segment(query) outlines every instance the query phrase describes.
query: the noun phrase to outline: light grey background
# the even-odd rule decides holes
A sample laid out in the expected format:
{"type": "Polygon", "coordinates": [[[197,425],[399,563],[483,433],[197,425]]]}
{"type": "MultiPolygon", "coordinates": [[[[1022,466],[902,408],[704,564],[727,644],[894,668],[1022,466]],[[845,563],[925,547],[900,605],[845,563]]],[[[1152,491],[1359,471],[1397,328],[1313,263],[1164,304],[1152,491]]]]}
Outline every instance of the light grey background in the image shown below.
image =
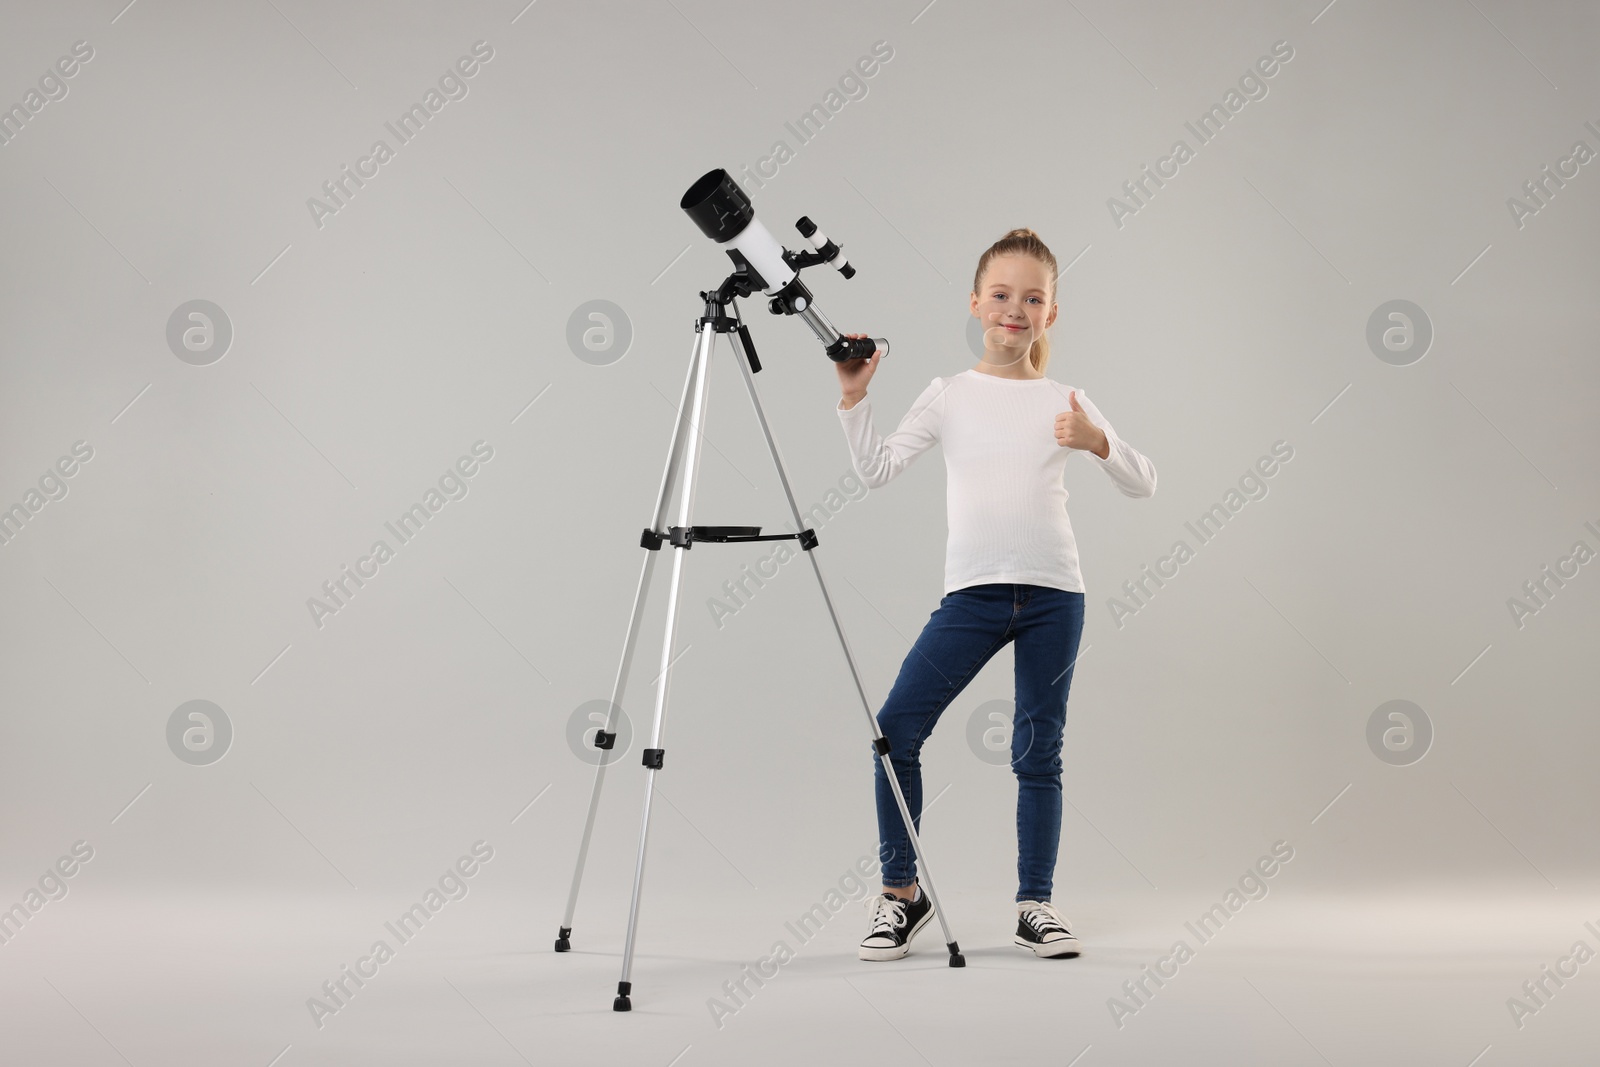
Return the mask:
{"type": "MultiPolygon", "coordinates": [[[[1597,527],[1596,164],[1587,165],[1519,228],[1506,203],[1581,140],[1600,151],[1599,15],[1588,3],[1005,4],[352,3],[119,1],[0,6],[0,104],[16,103],[80,39],[95,55],[0,153],[1,507],[12,507],[80,440],[94,455],[0,552],[2,907],[80,839],[95,855],[0,953],[20,1063],[569,1062],[728,1062],[781,1052],[796,1062],[1068,1062],[1153,1062],[1208,1025],[1221,1062],[1529,1062],[1572,1062],[1600,981],[1584,974],[1519,1030],[1504,1002],[1600,920],[1595,833],[1597,565],[1587,565],[1519,628],[1506,602],[1597,527]],[[551,954],[592,776],[564,740],[573,709],[609,695],[699,303],[730,265],[676,207],[706,169],[754,167],[782,139],[795,155],[751,195],[766,226],[794,248],[801,213],[845,245],[858,276],[806,275],[836,325],[893,340],[870,394],[885,434],[930,379],[974,364],[963,332],[976,257],[1011,226],[1037,229],[1064,264],[1049,376],[1084,391],[1160,472],[1153,499],[1127,500],[1085,460],[1066,474],[1088,596],[1083,651],[1069,699],[1065,819],[1056,895],[1086,943],[1084,958],[1056,968],[1010,949],[1015,780],[967,749],[967,716],[1012,691],[1007,650],[955,702],[925,751],[930,860],[972,967],[945,974],[930,932],[908,988],[855,961],[856,910],[720,1030],[705,1004],[874,843],[867,731],[814,582],[797,559],[719,629],[706,602],[768,546],[701,546],[691,554],[645,889],[634,1018],[609,1013],[632,869],[667,567],[659,567],[627,700],[636,742],[609,780],[570,958],[551,954]],[[471,890],[322,1030],[304,1002],[478,839],[496,849],[471,890]],[[1105,1004],[1278,839],[1297,854],[1226,936],[1121,1030],[1105,1004]],[[494,455],[407,546],[319,629],[306,604],[480,440],[494,455]],[[479,40],[494,57],[320,229],[306,205],[479,40]],[[1107,205],[1280,40],[1295,53],[1222,131],[1119,228],[1107,205]],[[1107,605],[1280,440],[1295,456],[1120,629],[1107,605]],[[1395,298],[1421,306],[1435,334],[1421,361],[1393,367],[1367,347],[1368,316],[1395,298]],[[1423,708],[1434,737],[1422,761],[1393,767],[1367,747],[1368,717],[1395,698],[1423,708]],[[222,707],[234,733],[224,758],[198,767],[167,748],[168,717],[197,698],[222,707]],[[222,307],[234,334],[222,359],[195,367],[168,348],[168,317],[197,298],[222,307]],[[592,299],[623,308],[633,337],[621,359],[595,366],[568,348],[568,317],[592,299]],[[807,145],[787,129],[882,40],[894,53],[807,145]],[[1405,998],[1418,974],[1434,980],[1427,1011],[1405,998]]],[[[942,589],[943,458],[936,452],[819,526],[821,556],[873,701],[880,701],[942,589]]],[[[765,369],[756,379],[803,508],[849,474],[834,372],[807,330],[745,304],[765,369]]],[[[696,521],[782,526],[782,497],[726,346],[713,373],[696,521]]]]}

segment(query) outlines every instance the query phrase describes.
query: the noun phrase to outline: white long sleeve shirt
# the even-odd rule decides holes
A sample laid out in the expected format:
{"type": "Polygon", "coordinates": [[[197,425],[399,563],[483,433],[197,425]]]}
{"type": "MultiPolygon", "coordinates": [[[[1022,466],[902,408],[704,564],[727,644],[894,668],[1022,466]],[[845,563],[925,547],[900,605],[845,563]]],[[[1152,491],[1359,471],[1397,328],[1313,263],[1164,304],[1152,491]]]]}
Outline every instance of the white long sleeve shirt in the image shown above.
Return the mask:
{"type": "Polygon", "coordinates": [[[1088,419],[1104,432],[1109,444],[1108,458],[1060,445],[1055,436],[1056,415],[1070,409],[1070,387],[1051,379],[1008,379],[970,369],[953,376],[935,378],[912,405],[895,431],[882,438],[874,428],[869,397],[849,409],[837,408],[858,476],[871,488],[885,485],[935,443],[943,443],[947,470],[948,535],[944,592],[984,583],[1025,583],[1084,593],[1076,543],[1066,506],[1068,495],[1063,478],[1065,463],[1075,453],[1089,457],[1127,497],[1150,497],[1156,489],[1156,471],[1150,460],[1122,439],[1081,389],[1076,396],[1088,419]]]}

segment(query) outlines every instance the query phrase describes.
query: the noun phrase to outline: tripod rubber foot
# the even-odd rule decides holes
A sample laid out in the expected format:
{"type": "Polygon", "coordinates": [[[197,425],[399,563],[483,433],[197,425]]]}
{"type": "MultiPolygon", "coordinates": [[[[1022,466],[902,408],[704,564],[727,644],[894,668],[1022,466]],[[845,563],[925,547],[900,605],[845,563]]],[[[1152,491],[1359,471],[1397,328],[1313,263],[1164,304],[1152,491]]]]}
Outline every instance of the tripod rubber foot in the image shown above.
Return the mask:
{"type": "Polygon", "coordinates": [[[565,952],[570,950],[570,942],[569,937],[572,929],[568,927],[561,927],[554,945],[555,952],[565,952]]]}
{"type": "Polygon", "coordinates": [[[630,997],[631,989],[631,982],[619,981],[618,986],[618,993],[613,1004],[613,1010],[619,1012],[631,1011],[632,1006],[630,997]]]}
{"type": "Polygon", "coordinates": [[[957,942],[953,941],[946,944],[950,954],[949,963],[949,967],[956,968],[964,967],[966,961],[961,953],[957,942]]]}

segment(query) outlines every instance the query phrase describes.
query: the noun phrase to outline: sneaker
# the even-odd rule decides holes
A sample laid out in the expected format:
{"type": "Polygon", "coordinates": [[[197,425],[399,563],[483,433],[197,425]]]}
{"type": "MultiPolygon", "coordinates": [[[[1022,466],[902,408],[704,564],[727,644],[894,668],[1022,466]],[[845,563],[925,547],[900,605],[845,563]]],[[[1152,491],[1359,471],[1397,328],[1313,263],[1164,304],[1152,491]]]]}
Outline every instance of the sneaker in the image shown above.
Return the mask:
{"type": "Polygon", "coordinates": [[[868,936],[859,944],[859,959],[877,961],[900,959],[908,954],[910,940],[934,916],[928,895],[919,890],[920,899],[908,902],[888,892],[867,899],[871,925],[868,936]]]}
{"type": "Polygon", "coordinates": [[[1066,922],[1052,903],[1028,900],[1018,902],[1018,923],[1014,944],[1030,949],[1036,956],[1045,957],[1078,956],[1081,944],[1067,927],[1066,922]]]}

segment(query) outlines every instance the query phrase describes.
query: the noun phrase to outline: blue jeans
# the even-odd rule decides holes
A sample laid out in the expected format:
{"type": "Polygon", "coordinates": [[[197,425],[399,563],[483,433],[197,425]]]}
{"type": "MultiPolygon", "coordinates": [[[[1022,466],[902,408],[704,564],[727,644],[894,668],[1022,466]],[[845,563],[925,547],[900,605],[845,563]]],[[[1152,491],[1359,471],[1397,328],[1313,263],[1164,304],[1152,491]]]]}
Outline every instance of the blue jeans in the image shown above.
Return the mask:
{"type": "MultiPolygon", "coordinates": [[[[1028,584],[981,584],[946,593],[906,657],[877,721],[891,746],[889,755],[919,834],[922,805],[920,750],[942,713],[1001,647],[1014,639],[1015,695],[1011,766],[1017,778],[1018,900],[1049,901],[1059,842],[1062,806],[1061,757],[1067,698],[1084,620],[1084,594],[1028,584]]],[[[909,887],[916,879],[915,857],[883,766],[874,753],[877,812],[883,885],[909,887]]]]}

